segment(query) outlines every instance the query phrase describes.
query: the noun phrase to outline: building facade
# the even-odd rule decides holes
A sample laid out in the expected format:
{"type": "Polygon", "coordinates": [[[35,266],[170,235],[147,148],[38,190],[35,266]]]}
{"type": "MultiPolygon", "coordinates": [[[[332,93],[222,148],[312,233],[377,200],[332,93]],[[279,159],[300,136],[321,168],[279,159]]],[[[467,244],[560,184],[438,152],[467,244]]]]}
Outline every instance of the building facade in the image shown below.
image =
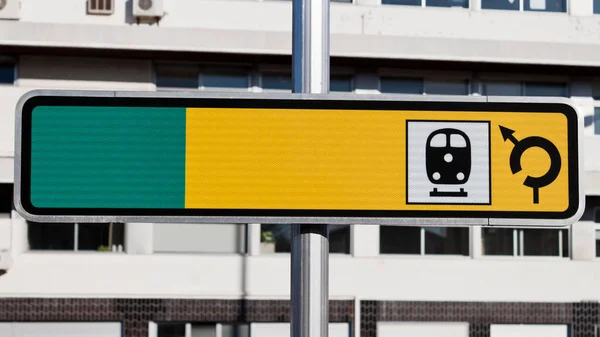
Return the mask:
{"type": "MultiPolygon", "coordinates": [[[[290,234],[288,225],[236,224],[217,225],[132,223],[50,224],[27,222],[16,213],[12,202],[15,110],[17,99],[32,89],[188,90],[244,92],[291,92],[291,2],[270,0],[0,0],[0,336],[60,336],[191,337],[283,337],[289,335],[290,234]]],[[[579,222],[567,228],[395,227],[370,225],[330,226],[330,337],[453,336],[490,337],[519,336],[597,336],[600,323],[600,93],[600,0],[346,0],[331,2],[331,94],[514,95],[568,97],[576,101],[585,117],[583,156],[586,211],[579,222]]]]}

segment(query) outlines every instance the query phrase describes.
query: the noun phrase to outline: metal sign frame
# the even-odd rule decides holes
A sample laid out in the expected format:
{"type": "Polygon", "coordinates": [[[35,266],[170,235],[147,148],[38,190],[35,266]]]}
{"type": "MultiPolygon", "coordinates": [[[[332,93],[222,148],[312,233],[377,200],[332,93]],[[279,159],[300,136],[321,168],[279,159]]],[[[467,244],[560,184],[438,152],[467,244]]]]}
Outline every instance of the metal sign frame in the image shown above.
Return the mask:
{"type": "Polygon", "coordinates": [[[444,226],[461,225],[477,225],[490,226],[523,225],[538,227],[552,227],[568,225],[577,221],[584,212],[585,197],[582,185],[583,167],[582,154],[583,134],[583,116],[572,100],[564,98],[534,97],[457,96],[325,94],[287,94],[172,92],[92,91],[35,90],[25,94],[19,101],[16,108],[15,172],[14,199],[16,209],[27,220],[39,222],[141,222],[212,223],[359,224],[444,226]],[[564,114],[568,120],[569,174],[569,208],[563,213],[547,212],[461,211],[432,211],[320,210],[277,210],[231,209],[208,210],[188,209],[155,210],[147,209],[37,209],[28,202],[28,159],[23,157],[23,151],[27,152],[30,133],[31,111],[39,105],[126,106],[151,107],[155,106],[204,107],[331,109],[394,110],[479,111],[494,113],[501,112],[559,112],[564,114]]]}

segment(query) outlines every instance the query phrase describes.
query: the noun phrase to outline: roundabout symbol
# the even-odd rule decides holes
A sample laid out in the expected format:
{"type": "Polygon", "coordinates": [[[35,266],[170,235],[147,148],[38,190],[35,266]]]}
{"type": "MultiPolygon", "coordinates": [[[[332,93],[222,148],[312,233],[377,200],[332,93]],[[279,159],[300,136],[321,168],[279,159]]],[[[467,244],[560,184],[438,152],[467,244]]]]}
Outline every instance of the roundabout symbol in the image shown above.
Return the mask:
{"type": "Polygon", "coordinates": [[[538,147],[546,151],[550,158],[550,167],[546,173],[539,177],[528,176],[522,184],[533,189],[533,204],[539,204],[539,189],[552,183],[557,177],[561,168],[561,157],[557,148],[552,142],[545,138],[537,136],[530,136],[519,141],[513,136],[514,130],[499,125],[504,141],[509,140],[515,145],[510,155],[510,167],[513,174],[519,173],[522,169],[521,164],[521,157],[527,149],[534,147],[538,147]]]}

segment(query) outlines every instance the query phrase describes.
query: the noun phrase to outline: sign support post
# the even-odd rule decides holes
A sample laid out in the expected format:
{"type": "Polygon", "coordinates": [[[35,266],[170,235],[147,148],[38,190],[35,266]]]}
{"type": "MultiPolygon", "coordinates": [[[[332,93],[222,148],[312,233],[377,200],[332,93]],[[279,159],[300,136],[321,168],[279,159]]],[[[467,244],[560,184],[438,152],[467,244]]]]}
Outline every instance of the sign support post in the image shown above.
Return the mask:
{"type": "MultiPolygon", "coordinates": [[[[329,319],[328,294],[329,253],[328,230],[327,225],[316,224],[308,225],[293,224],[291,230],[291,337],[328,337],[328,323],[329,319]]],[[[292,76],[294,93],[311,94],[325,94],[329,92],[330,71],[329,60],[329,0],[293,0],[292,76]]]]}

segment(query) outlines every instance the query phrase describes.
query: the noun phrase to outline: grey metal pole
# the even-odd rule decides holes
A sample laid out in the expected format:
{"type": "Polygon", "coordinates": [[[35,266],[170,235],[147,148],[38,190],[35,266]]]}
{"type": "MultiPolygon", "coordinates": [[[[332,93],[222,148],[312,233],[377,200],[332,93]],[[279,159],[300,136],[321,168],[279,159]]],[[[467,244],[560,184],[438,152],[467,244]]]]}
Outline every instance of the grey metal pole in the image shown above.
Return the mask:
{"type": "MultiPolygon", "coordinates": [[[[291,321],[291,337],[328,337],[329,310],[328,301],[329,252],[328,229],[327,225],[307,225],[293,224],[291,234],[292,238],[291,255],[291,302],[292,306],[291,321]]],[[[305,93],[324,94],[329,92],[330,69],[329,62],[329,0],[293,0],[293,38],[292,57],[293,69],[292,76],[294,93],[305,93]]]]}

